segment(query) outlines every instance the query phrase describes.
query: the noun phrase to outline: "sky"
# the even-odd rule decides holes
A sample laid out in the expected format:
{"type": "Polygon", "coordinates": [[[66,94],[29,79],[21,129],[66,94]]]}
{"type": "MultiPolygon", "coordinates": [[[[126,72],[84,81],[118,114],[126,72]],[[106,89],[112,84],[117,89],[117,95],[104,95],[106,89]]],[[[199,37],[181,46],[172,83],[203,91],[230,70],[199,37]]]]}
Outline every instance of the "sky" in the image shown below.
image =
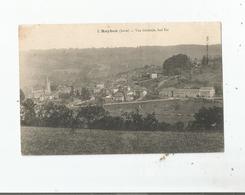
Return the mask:
{"type": "Polygon", "coordinates": [[[161,46],[185,44],[198,44],[205,45],[207,41],[207,37],[208,35],[209,44],[221,44],[221,23],[217,22],[182,22],[176,23],[144,23],[98,24],[47,24],[25,25],[19,25],[19,44],[20,50],[45,49],[77,48],[95,48],[118,47],[129,47],[150,46],[154,45],[161,46]]]}

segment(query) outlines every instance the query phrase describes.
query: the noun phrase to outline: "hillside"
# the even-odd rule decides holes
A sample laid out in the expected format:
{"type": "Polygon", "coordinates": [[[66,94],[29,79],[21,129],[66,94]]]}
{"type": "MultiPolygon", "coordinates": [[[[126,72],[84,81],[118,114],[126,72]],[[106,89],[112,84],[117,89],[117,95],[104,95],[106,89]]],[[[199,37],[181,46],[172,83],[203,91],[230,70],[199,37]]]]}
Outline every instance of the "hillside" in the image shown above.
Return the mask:
{"type": "MultiPolygon", "coordinates": [[[[181,53],[190,56],[190,58],[201,58],[205,53],[205,45],[178,45],[176,46],[145,46],[134,48],[101,48],[79,49],[64,49],[38,50],[24,51],[20,53],[20,62],[21,84],[30,84],[48,75],[50,76],[55,75],[54,79],[70,80],[79,78],[103,78],[123,72],[148,65],[155,65],[160,66],[168,58],[173,55],[181,53]]],[[[209,50],[210,56],[221,56],[221,45],[210,45],[209,50]]],[[[84,80],[79,79],[78,83],[84,80]]]]}
{"type": "MultiPolygon", "coordinates": [[[[126,78],[131,85],[135,84],[139,85],[148,89],[148,91],[151,95],[156,94],[160,91],[165,88],[171,87],[178,88],[196,88],[212,86],[215,87],[216,95],[221,96],[222,94],[222,60],[221,56],[209,59],[209,65],[202,64],[196,65],[196,63],[192,61],[189,66],[190,66],[188,70],[184,70],[184,66],[182,66],[182,72],[181,76],[176,77],[176,74],[172,75],[166,76],[162,65],[146,65],[140,68],[136,68],[132,70],[123,72],[116,74],[113,78],[114,80],[120,78],[126,78]],[[146,75],[150,73],[158,73],[158,77],[156,79],[152,79],[146,75]]],[[[168,73],[174,70],[174,66],[170,65],[168,73]]],[[[149,98],[151,99],[154,97],[152,96],[149,98]]],[[[169,60],[167,59],[164,63],[169,60]]],[[[181,62],[179,64],[183,64],[181,62]]]]}

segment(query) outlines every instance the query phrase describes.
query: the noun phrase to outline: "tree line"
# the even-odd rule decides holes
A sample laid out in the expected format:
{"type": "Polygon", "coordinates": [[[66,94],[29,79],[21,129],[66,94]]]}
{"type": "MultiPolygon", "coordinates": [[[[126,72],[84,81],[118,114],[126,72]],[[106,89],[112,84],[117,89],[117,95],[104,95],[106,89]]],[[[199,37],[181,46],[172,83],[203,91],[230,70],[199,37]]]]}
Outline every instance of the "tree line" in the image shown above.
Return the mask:
{"type": "Polygon", "coordinates": [[[52,102],[47,102],[41,105],[36,105],[32,99],[27,99],[21,102],[21,125],[26,126],[58,127],[69,128],[73,129],[82,128],[88,129],[127,130],[131,130],[136,131],[140,130],[145,131],[159,131],[178,130],[176,131],[185,130],[223,130],[223,109],[220,107],[201,108],[198,112],[194,114],[194,120],[189,122],[187,125],[182,122],[176,122],[175,124],[171,124],[164,122],[159,122],[156,117],[155,113],[149,113],[144,116],[137,110],[130,112],[125,112],[118,116],[111,116],[109,112],[105,110],[102,106],[89,106],[81,107],[76,110],[71,109],[63,105],[59,105],[52,102]]]}

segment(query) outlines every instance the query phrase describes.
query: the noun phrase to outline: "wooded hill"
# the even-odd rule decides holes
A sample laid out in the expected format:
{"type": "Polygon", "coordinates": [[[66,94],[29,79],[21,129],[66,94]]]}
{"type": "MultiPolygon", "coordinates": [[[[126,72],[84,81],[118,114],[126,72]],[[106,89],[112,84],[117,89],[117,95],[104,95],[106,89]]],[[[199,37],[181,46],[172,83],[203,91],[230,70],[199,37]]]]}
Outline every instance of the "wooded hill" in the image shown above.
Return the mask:
{"type": "MultiPolygon", "coordinates": [[[[96,78],[105,78],[118,73],[143,67],[146,65],[152,65],[161,66],[166,59],[177,54],[185,54],[192,58],[201,58],[205,55],[206,47],[205,45],[177,45],[175,46],[145,46],[134,48],[128,48],[124,47],[118,48],[101,48],[79,49],[62,49],[40,50],[34,50],[22,52],[20,54],[20,62],[21,84],[25,84],[26,81],[30,81],[43,79],[44,76],[51,75],[61,75],[60,73],[66,72],[61,79],[65,80],[69,80],[73,78],[83,78],[87,79],[96,78]]],[[[209,45],[209,56],[221,56],[221,45],[209,45]]]]}

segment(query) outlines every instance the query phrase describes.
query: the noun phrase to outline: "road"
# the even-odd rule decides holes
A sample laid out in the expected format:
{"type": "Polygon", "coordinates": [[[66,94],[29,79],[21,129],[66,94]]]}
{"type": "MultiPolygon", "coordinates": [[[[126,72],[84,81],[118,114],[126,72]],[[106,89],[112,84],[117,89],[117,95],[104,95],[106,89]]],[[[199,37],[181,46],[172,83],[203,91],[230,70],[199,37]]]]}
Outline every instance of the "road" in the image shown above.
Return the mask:
{"type": "MultiPolygon", "coordinates": [[[[140,103],[155,102],[161,102],[175,100],[180,100],[184,101],[189,99],[191,98],[170,98],[166,99],[160,99],[148,100],[138,101],[124,102],[108,103],[104,104],[105,106],[110,105],[115,105],[130,104],[136,104],[140,103]]],[[[216,98],[208,99],[209,100],[222,100],[222,97],[214,97],[216,98]]]]}

